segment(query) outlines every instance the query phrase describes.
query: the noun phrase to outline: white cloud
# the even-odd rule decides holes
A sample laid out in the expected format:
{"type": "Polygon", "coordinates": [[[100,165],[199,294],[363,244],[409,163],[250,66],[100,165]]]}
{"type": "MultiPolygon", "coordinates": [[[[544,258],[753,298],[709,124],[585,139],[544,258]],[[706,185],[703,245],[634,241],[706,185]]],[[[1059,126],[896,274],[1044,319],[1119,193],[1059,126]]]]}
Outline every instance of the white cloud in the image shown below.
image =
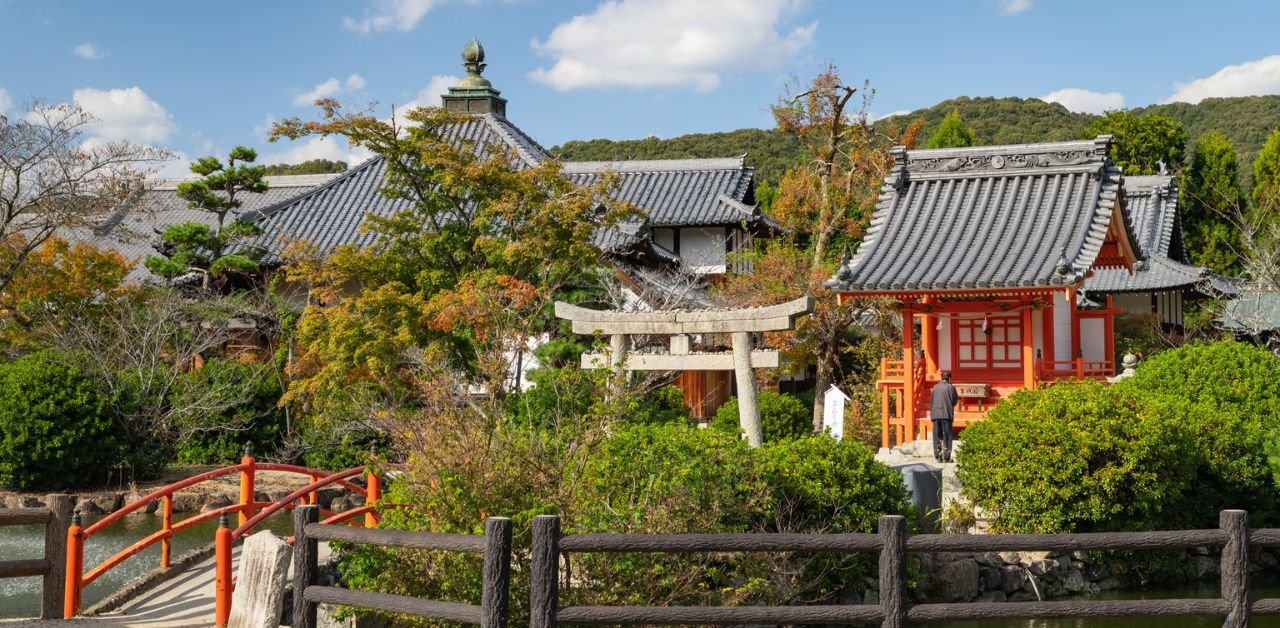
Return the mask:
{"type": "Polygon", "coordinates": [[[999,0],[999,5],[998,9],[1000,14],[1005,15],[1013,15],[1027,11],[1032,8],[1032,0],[999,0]]]}
{"type": "Polygon", "coordinates": [[[98,119],[89,128],[89,133],[92,137],[108,141],[125,140],[141,144],[157,144],[165,142],[177,128],[170,114],[159,104],[138,87],[104,90],[85,88],[74,90],[73,100],[98,119]]]}
{"type": "Polygon", "coordinates": [[[535,69],[531,77],[558,90],[622,86],[635,88],[689,86],[702,91],[717,89],[725,73],[774,70],[812,44],[817,22],[783,31],[784,18],[798,10],[798,0],[609,0],[587,15],[579,15],[557,26],[545,40],[531,42],[538,52],[556,58],[553,67],[535,69]]]}
{"type": "Polygon", "coordinates": [[[104,52],[95,47],[92,42],[85,42],[73,48],[72,53],[83,59],[90,60],[100,59],[106,56],[104,52]]]}
{"type": "Polygon", "coordinates": [[[1229,65],[1210,76],[1196,79],[1188,83],[1175,82],[1175,93],[1165,100],[1166,103],[1178,101],[1195,104],[1206,98],[1280,94],[1280,55],[1272,55],[1263,58],[1235,65],[1229,65]]]}
{"type": "Polygon", "coordinates": [[[432,7],[438,4],[438,0],[372,0],[364,12],[364,19],[358,20],[344,15],[343,24],[345,28],[363,34],[390,30],[411,31],[432,7]]]}
{"type": "Polygon", "coordinates": [[[360,74],[352,74],[343,81],[333,77],[315,86],[312,90],[295,96],[292,102],[297,106],[307,106],[322,98],[330,98],[347,91],[354,91],[362,89],[367,85],[365,80],[360,74]]]}
{"type": "Polygon", "coordinates": [[[367,149],[360,147],[351,147],[342,139],[329,136],[327,137],[312,137],[277,152],[265,154],[260,157],[259,163],[266,164],[294,164],[316,159],[325,159],[345,162],[351,167],[373,157],[372,153],[367,149]]]}
{"type": "Polygon", "coordinates": [[[871,121],[876,121],[891,117],[909,114],[912,110],[895,110],[882,115],[872,113],[868,116],[871,121]]]}
{"type": "Polygon", "coordinates": [[[421,107],[438,107],[442,105],[441,96],[447,93],[449,88],[457,85],[461,78],[449,75],[434,75],[426,86],[418,92],[414,99],[396,106],[395,117],[397,124],[401,126],[406,125],[405,113],[411,109],[421,107]]]}
{"type": "Polygon", "coordinates": [[[1039,97],[1040,100],[1061,104],[1070,111],[1080,113],[1101,114],[1106,111],[1124,108],[1125,97],[1120,92],[1096,92],[1081,88],[1063,88],[1039,97]]]}
{"type": "Polygon", "coordinates": [[[0,88],[0,115],[4,115],[12,104],[12,100],[8,92],[4,88],[0,88]]]}

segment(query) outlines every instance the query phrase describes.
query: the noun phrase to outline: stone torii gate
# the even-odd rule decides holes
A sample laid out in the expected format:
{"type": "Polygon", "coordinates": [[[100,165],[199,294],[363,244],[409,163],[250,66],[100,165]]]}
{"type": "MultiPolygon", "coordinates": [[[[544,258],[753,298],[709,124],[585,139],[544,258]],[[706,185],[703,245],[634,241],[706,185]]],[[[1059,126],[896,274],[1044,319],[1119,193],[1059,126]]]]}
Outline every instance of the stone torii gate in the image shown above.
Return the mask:
{"type": "Polygon", "coordinates": [[[584,334],[598,333],[610,336],[610,349],[605,353],[589,353],[582,356],[582,368],[610,368],[620,374],[626,371],[734,370],[736,378],[741,426],[751,447],[757,447],[763,442],[754,368],[776,368],[780,363],[778,351],[754,349],[751,334],[757,332],[793,330],[796,317],[812,312],[814,305],[813,297],[803,297],[786,303],[766,307],[726,310],[682,310],[627,312],[592,310],[561,302],[555,302],[555,316],[571,321],[573,333],[584,334]],[[732,352],[693,352],[690,340],[691,334],[730,334],[732,352]],[[669,351],[662,353],[641,352],[629,355],[633,335],[666,335],[670,337],[669,351]]]}

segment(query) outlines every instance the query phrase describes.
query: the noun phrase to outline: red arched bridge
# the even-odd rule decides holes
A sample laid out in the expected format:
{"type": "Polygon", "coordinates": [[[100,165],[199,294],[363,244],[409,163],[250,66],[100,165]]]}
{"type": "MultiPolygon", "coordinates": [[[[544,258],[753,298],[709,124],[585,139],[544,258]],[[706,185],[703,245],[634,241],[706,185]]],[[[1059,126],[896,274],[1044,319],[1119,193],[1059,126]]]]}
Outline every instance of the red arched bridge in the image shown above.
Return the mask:
{"type": "Polygon", "coordinates": [[[219,627],[225,625],[230,614],[233,587],[232,550],[235,542],[246,536],[271,515],[298,505],[317,504],[319,490],[329,487],[341,487],[364,497],[364,506],[337,513],[321,509],[324,524],[346,523],[374,527],[379,519],[376,507],[381,495],[382,480],[370,466],[362,466],[331,474],[295,465],[259,462],[248,451],[240,463],[204,472],[156,490],[86,527],[82,527],[78,515],[74,515],[67,533],[66,554],[66,573],[63,616],[68,619],[82,613],[82,593],[87,586],[131,557],[157,544],[161,547],[159,568],[169,570],[171,566],[171,541],[174,535],[201,523],[216,519],[222,520],[214,538],[215,622],[219,627]],[[161,528],[94,566],[84,566],[84,549],[96,535],[129,514],[146,508],[157,501],[162,515],[161,528]],[[239,474],[239,500],[236,504],[213,509],[176,522],[173,516],[173,497],[176,492],[231,474],[239,474]],[[308,478],[307,484],[274,501],[256,501],[255,496],[256,474],[261,471],[283,472],[308,478]],[[365,487],[350,480],[362,475],[366,478],[365,487]],[[231,526],[232,514],[236,517],[236,527],[231,526]]]}

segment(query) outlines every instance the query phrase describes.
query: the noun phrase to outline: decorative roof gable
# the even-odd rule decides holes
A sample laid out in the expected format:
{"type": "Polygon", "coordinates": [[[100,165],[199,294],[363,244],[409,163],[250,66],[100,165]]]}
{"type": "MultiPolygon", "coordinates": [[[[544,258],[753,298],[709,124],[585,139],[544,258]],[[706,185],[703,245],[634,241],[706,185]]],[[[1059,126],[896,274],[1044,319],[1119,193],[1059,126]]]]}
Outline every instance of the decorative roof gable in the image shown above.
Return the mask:
{"type": "Polygon", "coordinates": [[[1112,136],[1100,136],[1093,140],[1053,143],[932,150],[893,149],[895,163],[884,184],[867,234],[853,259],[844,264],[828,286],[846,292],[961,292],[979,290],[1056,287],[1078,284],[1095,268],[1131,268],[1140,251],[1124,211],[1119,169],[1108,158],[1112,136]]]}

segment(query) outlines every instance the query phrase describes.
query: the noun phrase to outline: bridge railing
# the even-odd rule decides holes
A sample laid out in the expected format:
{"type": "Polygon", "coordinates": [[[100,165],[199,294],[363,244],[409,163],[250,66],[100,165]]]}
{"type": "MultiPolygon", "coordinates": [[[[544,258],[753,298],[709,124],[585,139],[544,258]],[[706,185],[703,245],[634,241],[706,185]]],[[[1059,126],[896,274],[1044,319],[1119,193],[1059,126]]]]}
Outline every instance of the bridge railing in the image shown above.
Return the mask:
{"type": "Polygon", "coordinates": [[[483,628],[504,628],[508,625],[512,538],[511,522],[508,518],[492,517],[485,519],[485,536],[350,528],[317,522],[319,512],[313,506],[304,506],[294,510],[295,540],[293,558],[293,628],[314,628],[316,624],[316,605],[322,602],[379,611],[401,613],[427,618],[479,625],[483,628]],[[475,605],[441,601],[316,585],[317,565],[316,545],[318,540],[396,547],[479,553],[483,556],[483,580],[481,605],[475,605]]]}
{"type": "MultiPolygon", "coordinates": [[[[208,471],[158,489],[108,515],[90,526],[82,527],[78,515],[72,517],[71,526],[65,531],[65,582],[61,612],[64,617],[75,617],[81,613],[84,589],[103,575],[128,559],[157,544],[161,545],[160,568],[167,571],[171,565],[171,544],[173,536],[194,526],[232,514],[238,515],[238,539],[271,514],[299,503],[317,504],[319,490],[331,486],[340,486],[365,498],[365,506],[338,515],[327,510],[321,510],[332,521],[347,521],[363,515],[365,526],[375,526],[378,520],[374,506],[381,496],[381,480],[370,467],[358,467],[336,474],[326,475],[321,471],[293,465],[257,462],[248,447],[240,463],[208,471]],[[87,541],[123,518],[158,502],[163,522],[160,529],[125,548],[85,572],[84,549],[87,541]],[[239,499],[237,503],[197,514],[177,522],[173,521],[173,497],[178,491],[232,474],[239,474],[239,499]],[[272,502],[255,501],[256,474],[260,471],[278,471],[302,476],[313,480],[304,487],[272,502]],[[366,475],[367,489],[349,480],[360,475],[366,475]]],[[[226,606],[229,610],[232,583],[227,577],[226,606]]],[[[231,560],[229,551],[221,558],[229,574],[231,560]]]]}
{"type": "Polygon", "coordinates": [[[1146,532],[1039,535],[1002,535],[906,534],[905,519],[900,516],[881,516],[878,534],[608,534],[562,535],[558,516],[534,517],[531,571],[531,628],[552,628],[564,624],[704,624],[727,625],[768,624],[849,624],[879,622],[883,628],[902,628],[913,621],[1169,616],[1224,616],[1224,628],[1247,627],[1250,615],[1280,615],[1280,598],[1249,600],[1249,546],[1280,547],[1280,529],[1248,530],[1245,511],[1229,510],[1221,512],[1219,529],[1146,532]],[[879,604],[851,605],[707,607],[587,606],[559,607],[560,554],[583,552],[784,552],[879,552],[879,604]],[[909,605],[906,593],[906,552],[988,552],[1030,550],[1155,550],[1178,549],[1209,545],[1222,546],[1220,599],[1161,599],[1155,600],[974,603],[909,605]]]}
{"type": "Polygon", "coordinates": [[[0,509],[0,527],[24,525],[45,525],[44,554],[42,558],[0,561],[0,579],[22,577],[39,576],[43,577],[41,612],[41,619],[62,619],[66,561],[66,532],[71,522],[72,510],[71,496],[64,494],[50,494],[45,497],[45,507],[28,508],[0,509]]]}

